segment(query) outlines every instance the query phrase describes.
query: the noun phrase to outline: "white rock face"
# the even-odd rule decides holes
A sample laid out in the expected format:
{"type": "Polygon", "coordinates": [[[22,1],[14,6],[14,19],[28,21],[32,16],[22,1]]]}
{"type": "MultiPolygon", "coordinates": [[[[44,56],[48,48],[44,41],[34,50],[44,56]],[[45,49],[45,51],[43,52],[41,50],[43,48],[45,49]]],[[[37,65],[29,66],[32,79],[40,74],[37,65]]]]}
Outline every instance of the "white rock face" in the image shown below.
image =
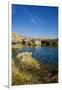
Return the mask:
{"type": "Polygon", "coordinates": [[[41,41],[39,40],[35,40],[35,45],[41,45],[41,41]]]}

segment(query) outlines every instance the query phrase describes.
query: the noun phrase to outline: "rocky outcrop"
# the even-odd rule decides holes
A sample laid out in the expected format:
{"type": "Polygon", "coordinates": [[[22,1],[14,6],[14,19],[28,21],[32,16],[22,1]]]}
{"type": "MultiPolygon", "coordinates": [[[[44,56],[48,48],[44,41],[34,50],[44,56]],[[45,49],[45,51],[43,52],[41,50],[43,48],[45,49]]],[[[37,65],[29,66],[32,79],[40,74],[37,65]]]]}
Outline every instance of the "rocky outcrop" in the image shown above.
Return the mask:
{"type": "Polygon", "coordinates": [[[29,44],[31,39],[30,37],[27,37],[16,34],[18,33],[12,32],[12,44],[29,44]]]}
{"type": "Polygon", "coordinates": [[[36,60],[34,60],[36,59],[32,57],[32,52],[21,52],[23,53],[18,53],[15,60],[13,60],[12,65],[12,85],[16,85],[29,84],[37,84],[42,83],[42,81],[45,74],[46,77],[46,73],[47,71],[46,69],[43,65],[41,70],[41,68],[40,63],[36,60]],[[43,70],[44,70],[44,71],[43,72],[43,70]],[[41,72],[42,71],[42,74],[41,72]]]}
{"type": "Polygon", "coordinates": [[[12,43],[14,44],[21,43],[23,39],[23,37],[18,35],[17,33],[13,32],[12,33],[12,43]]]}
{"type": "Polygon", "coordinates": [[[12,44],[20,44],[25,45],[38,46],[45,46],[43,45],[48,46],[56,46],[54,47],[58,46],[58,39],[51,39],[39,38],[32,38],[24,36],[21,36],[14,32],[12,32],[12,44]]]}
{"type": "Polygon", "coordinates": [[[38,45],[41,46],[41,40],[35,40],[35,45],[38,46],[38,45]]]}
{"type": "Polygon", "coordinates": [[[18,63],[23,67],[24,65],[25,69],[27,68],[28,69],[40,69],[40,65],[39,64],[32,56],[32,52],[21,52],[23,53],[18,53],[18,55],[16,57],[17,63],[18,63]]]}
{"type": "Polygon", "coordinates": [[[12,63],[12,85],[21,85],[25,84],[23,85],[28,84],[35,84],[48,83],[57,82],[58,80],[57,70],[56,73],[54,71],[53,73],[54,69],[54,67],[52,72],[51,74],[51,71],[47,70],[50,68],[46,66],[47,65],[42,64],[36,60],[36,59],[32,57],[32,52],[21,52],[23,53],[18,53],[16,56],[15,61],[13,58],[12,63]]]}
{"type": "Polygon", "coordinates": [[[40,83],[39,79],[38,81],[37,75],[36,76],[32,74],[34,74],[35,73],[36,74],[35,72],[39,70],[40,69],[40,65],[32,56],[32,52],[28,53],[30,52],[24,52],[22,53],[18,53],[17,57],[16,55],[16,60],[13,60],[12,65],[12,85],[16,85],[27,84],[40,83]]]}

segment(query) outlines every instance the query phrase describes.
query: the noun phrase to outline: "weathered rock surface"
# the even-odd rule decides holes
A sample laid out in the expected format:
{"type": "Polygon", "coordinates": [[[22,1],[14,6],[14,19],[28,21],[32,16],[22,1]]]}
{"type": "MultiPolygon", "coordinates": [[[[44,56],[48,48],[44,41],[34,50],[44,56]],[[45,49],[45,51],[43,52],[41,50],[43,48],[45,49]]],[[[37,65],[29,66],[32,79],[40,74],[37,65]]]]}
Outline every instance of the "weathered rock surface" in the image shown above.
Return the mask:
{"type": "MultiPolygon", "coordinates": [[[[48,74],[49,72],[47,66],[43,64],[41,64],[36,60],[34,60],[36,59],[32,57],[32,52],[21,52],[23,53],[18,53],[15,60],[12,60],[12,85],[16,85],[31,84],[35,84],[48,83],[57,82],[57,80],[58,82],[57,77],[58,79],[57,74],[55,74],[51,77],[49,77],[48,74]]],[[[50,75],[51,76],[51,72],[50,75]]]]}
{"type": "Polygon", "coordinates": [[[19,53],[16,57],[17,61],[19,64],[24,65],[25,68],[26,66],[29,70],[29,68],[34,69],[35,68],[36,69],[40,69],[40,65],[39,64],[32,56],[32,52],[28,53],[30,52],[21,52],[23,53],[19,53]]]}
{"type": "Polygon", "coordinates": [[[52,46],[54,47],[58,46],[58,39],[54,39],[42,38],[33,38],[19,35],[17,34],[18,33],[12,32],[12,44],[20,44],[25,45],[38,46],[43,46],[41,45],[45,46],[43,45],[48,46],[52,46]]]}

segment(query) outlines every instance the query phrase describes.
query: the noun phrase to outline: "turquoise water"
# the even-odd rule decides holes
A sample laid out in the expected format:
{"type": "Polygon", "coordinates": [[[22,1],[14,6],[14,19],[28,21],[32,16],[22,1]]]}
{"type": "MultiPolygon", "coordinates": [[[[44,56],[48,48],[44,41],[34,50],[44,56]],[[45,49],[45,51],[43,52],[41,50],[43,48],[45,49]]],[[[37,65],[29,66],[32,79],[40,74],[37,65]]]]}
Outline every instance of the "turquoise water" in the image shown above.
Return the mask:
{"type": "Polygon", "coordinates": [[[14,57],[17,53],[24,52],[29,51],[27,52],[32,52],[32,56],[41,62],[45,64],[57,66],[58,64],[58,48],[54,47],[50,47],[45,46],[41,47],[25,47],[21,49],[17,49],[14,54],[14,51],[13,53],[14,57]]]}

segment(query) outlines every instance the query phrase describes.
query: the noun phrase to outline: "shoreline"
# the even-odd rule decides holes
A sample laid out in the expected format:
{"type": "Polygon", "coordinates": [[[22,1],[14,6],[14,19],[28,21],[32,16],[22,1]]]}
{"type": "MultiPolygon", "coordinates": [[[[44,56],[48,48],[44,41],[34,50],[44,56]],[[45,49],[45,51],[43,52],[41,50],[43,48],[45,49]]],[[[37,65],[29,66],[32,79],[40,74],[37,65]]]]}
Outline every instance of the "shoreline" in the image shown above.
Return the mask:
{"type": "Polygon", "coordinates": [[[50,66],[49,68],[49,66],[42,63],[41,63],[34,58],[32,57],[32,53],[30,52],[31,53],[27,52],[21,52],[23,53],[18,53],[16,57],[15,55],[16,59],[14,60],[13,58],[12,62],[13,66],[12,64],[12,70],[13,70],[12,74],[12,78],[13,82],[12,80],[12,85],[20,85],[25,84],[23,85],[28,84],[35,84],[50,83],[57,83],[58,81],[58,70],[57,72],[58,68],[54,67],[56,68],[50,66]],[[22,80],[21,78],[22,76],[22,80]]]}
{"type": "Polygon", "coordinates": [[[54,49],[54,47],[58,48],[58,46],[53,46],[41,45],[34,45],[36,46],[29,45],[17,44],[12,44],[12,48],[19,48],[30,47],[35,47],[33,48],[38,47],[53,47],[54,49]]]}

